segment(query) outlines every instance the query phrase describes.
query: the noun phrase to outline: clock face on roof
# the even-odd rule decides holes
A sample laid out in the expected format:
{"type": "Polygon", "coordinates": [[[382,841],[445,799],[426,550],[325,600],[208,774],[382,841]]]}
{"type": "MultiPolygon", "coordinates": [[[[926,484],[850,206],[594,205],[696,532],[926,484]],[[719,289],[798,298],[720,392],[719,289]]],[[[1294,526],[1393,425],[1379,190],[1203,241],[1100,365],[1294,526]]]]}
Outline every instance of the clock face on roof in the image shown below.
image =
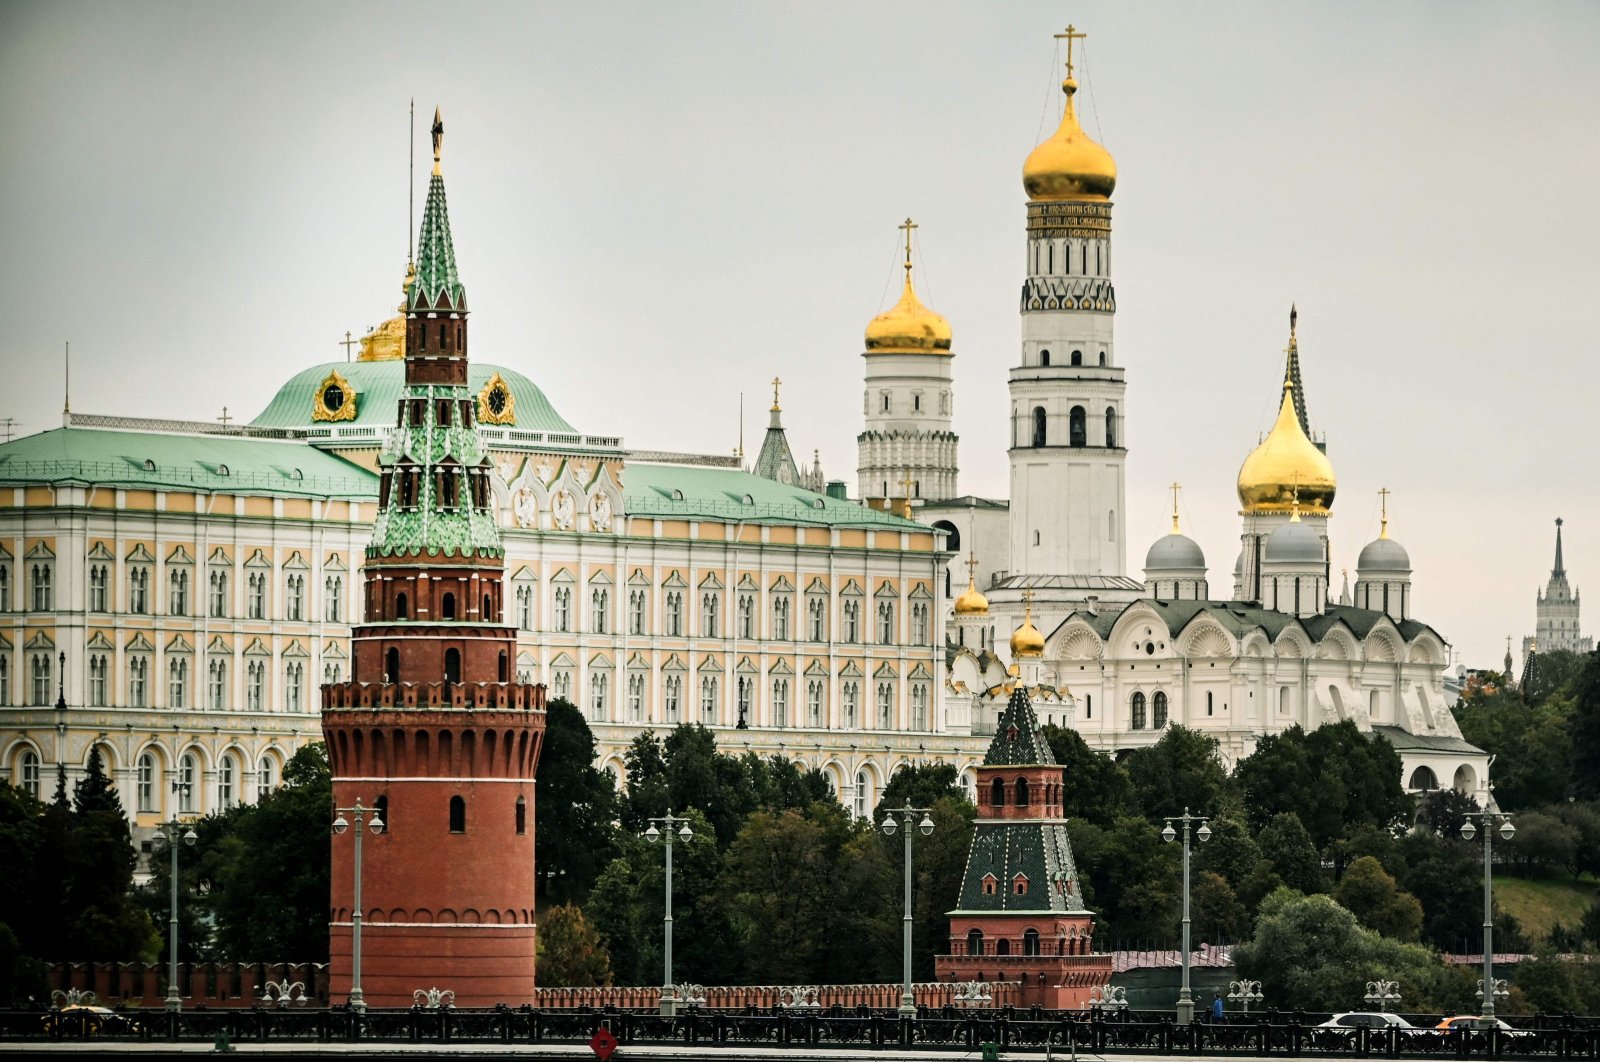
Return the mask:
{"type": "Polygon", "coordinates": [[[358,394],[346,378],[335,369],[320,383],[314,395],[312,417],[316,421],[348,421],[356,419],[358,394]]]}
{"type": "Polygon", "coordinates": [[[515,400],[505,380],[496,371],[477,395],[478,411],[478,418],[480,422],[493,425],[515,425],[515,400]]]}

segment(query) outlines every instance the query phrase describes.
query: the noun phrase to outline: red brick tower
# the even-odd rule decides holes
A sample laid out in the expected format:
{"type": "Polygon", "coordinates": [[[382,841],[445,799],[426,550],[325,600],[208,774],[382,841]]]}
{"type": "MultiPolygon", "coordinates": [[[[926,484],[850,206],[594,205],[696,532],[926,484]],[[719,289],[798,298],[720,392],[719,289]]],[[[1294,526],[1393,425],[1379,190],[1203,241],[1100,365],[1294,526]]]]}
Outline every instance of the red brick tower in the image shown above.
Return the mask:
{"type": "Polygon", "coordinates": [[[1011,695],[985,759],[977,771],[978,814],[958,908],[951,912],[950,954],[935,958],[938,980],[1021,982],[1021,1004],[1068,1010],[1086,1006],[1091,988],[1108,983],[1112,972],[1111,956],[1092,951],[1093,915],[1084,907],[1063,811],[1063,773],[1041,733],[1024,685],[1019,682],[1011,695]]]}
{"type": "MultiPolygon", "coordinates": [[[[323,687],[323,724],[338,807],[377,806],[387,829],[363,838],[362,988],[369,1007],[409,1007],[416,989],[450,989],[460,1007],[532,1002],[535,983],[534,868],[534,781],[545,723],[543,687],[511,682],[516,631],[503,623],[503,553],[492,505],[489,458],[475,427],[475,402],[467,387],[467,309],[453,254],[439,159],[442,125],[437,114],[433,128],[435,163],[421,227],[415,277],[408,292],[405,379],[396,426],[380,455],[380,510],[365,561],[365,619],[352,635],[352,681],[323,687]]],[[[349,995],[352,975],[354,846],[348,834],[333,841],[330,928],[332,997],[349,995]]]]}

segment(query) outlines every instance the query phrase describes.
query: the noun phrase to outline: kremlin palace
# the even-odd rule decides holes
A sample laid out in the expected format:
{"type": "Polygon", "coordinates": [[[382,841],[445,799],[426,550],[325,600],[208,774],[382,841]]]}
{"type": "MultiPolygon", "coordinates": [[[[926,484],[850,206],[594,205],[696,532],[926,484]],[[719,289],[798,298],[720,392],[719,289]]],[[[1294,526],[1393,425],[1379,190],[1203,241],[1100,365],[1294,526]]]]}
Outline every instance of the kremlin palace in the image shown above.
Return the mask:
{"type": "MultiPolygon", "coordinates": [[[[466,334],[406,314],[419,274],[446,286],[464,319],[473,233],[451,234],[438,169],[399,313],[364,337],[356,360],[302,366],[247,423],[183,422],[64,412],[62,426],[0,445],[0,775],[47,799],[63,766],[70,786],[97,748],[138,827],[251,800],[277,785],[295,748],[320,738],[327,691],[414,681],[398,663],[357,676],[351,634],[363,617],[514,628],[515,650],[500,656],[498,682],[540,685],[581,708],[599,741],[600,765],[621,781],[625,748],[639,732],[702,722],[726,751],[781,755],[824,770],[847,808],[869,815],[891,773],[910,762],[953,762],[972,793],[998,720],[1020,687],[1042,722],[1071,726],[1108,755],[1151,744],[1173,723],[1207,733],[1231,768],[1266,734],[1348,719],[1400,751],[1407,789],[1484,789],[1488,756],[1461,739],[1444,692],[1447,638],[1417,616],[1410,554],[1384,530],[1358,552],[1355,584],[1335,587],[1335,468],[1311,422],[1293,313],[1281,379],[1239,380],[1241,388],[1279,388],[1277,423],[1252,452],[1216,453],[1218,468],[1244,458],[1232,488],[1240,498],[1240,549],[1228,583],[1213,582],[1202,548],[1179,529],[1176,487],[1171,532],[1126,526],[1125,469],[1138,428],[1123,412],[1129,376],[1158,381],[1151,366],[1115,347],[1111,233],[1116,164],[1077,124],[1070,32],[1061,125],[1025,159],[1019,344],[1008,373],[1010,498],[964,496],[958,490],[954,329],[916,294],[908,219],[902,297],[866,326],[856,498],[790,453],[775,390],[770,426],[757,459],[633,450],[621,436],[574,427],[519,367],[538,364],[537,351],[472,351],[462,398],[420,399],[407,386],[407,349],[466,352],[466,334]],[[409,596],[370,570],[375,530],[462,550],[498,534],[504,586],[422,569],[406,575],[409,596]],[[397,432],[426,425],[425,439],[472,428],[474,464],[413,450],[397,432]],[[469,496],[490,527],[439,517],[469,496]],[[1128,540],[1151,536],[1141,578],[1127,571],[1128,540]]],[[[448,664],[423,684],[460,683],[448,664]]]]}

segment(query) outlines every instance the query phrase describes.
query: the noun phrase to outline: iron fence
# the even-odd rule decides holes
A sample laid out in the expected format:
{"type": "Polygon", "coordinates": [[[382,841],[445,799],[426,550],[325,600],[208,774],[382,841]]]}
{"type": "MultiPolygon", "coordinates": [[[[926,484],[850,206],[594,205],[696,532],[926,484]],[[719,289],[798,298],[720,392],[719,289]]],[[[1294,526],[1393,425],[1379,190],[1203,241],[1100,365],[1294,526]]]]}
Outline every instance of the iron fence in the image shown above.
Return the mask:
{"type": "Polygon", "coordinates": [[[1424,1028],[1323,1027],[1323,1015],[1273,1013],[1179,1026],[1168,1013],[1142,1012],[1120,1015],[1007,1007],[988,1011],[923,1008],[916,1018],[903,1018],[891,1011],[838,1007],[802,1014],[780,1010],[704,1011],[694,1007],[674,1016],[614,1009],[540,1010],[502,1006],[491,1009],[371,1009],[359,1014],[345,1007],[188,1010],[79,1008],[0,1011],[0,1043],[32,1041],[270,1043],[468,1043],[585,1044],[604,1028],[622,1044],[671,1044],[853,1049],[866,1053],[887,1048],[972,1053],[991,1043],[1004,1051],[1072,1051],[1202,1056],[1483,1059],[1600,1059],[1600,1020],[1541,1014],[1514,1028],[1434,1030],[1432,1018],[1418,1018],[1424,1028]]]}

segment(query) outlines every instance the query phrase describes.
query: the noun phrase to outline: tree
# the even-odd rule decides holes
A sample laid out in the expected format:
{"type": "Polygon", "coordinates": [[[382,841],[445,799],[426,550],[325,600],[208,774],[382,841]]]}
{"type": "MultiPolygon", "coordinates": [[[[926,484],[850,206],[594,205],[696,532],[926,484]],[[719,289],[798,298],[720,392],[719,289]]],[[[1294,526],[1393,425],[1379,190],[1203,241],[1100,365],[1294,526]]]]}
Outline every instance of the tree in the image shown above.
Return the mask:
{"type": "Polygon", "coordinates": [[[1165,817],[1180,815],[1186,810],[1201,814],[1216,812],[1230,782],[1218,756],[1218,740],[1177,724],[1167,727],[1155,745],[1135,751],[1128,756],[1123,765],[1131,786],[1135,803],[1150,821],[1159,822],[1165,817]]]}
{"type": "Polygon", "coordinates": [[[1087,905],[1099,913],[1104,935],[1113,941],[1174,943],[1181,920],[1181,845],[1163,842],[1156,827],[1140,816],[1120,815],[1108,830],[1085,823],[1073,830],[1073,846],[1087,905]]]}
{"type": "Polygon", "coordinates": [[[1353,914],[1362,925],[1387,937],[1406,942],[1415,942],[1420,934],[1423,913],[1421,905],[1415,896],[1400,890],[1394,879],[1373,856],[1362,856],[1349,866],[1333,893],[1334,899],[1353,914]]]}
{"type": "Polygon", "coordinates": [[[1132,788],[1124,769],[1110,757],[1091,748],[1076,730],[1047,724],[1041,728],[1056,761],[1064,768],[1063,809],[1066,817],[1108,828],[1118,815],[1126,813],[1132,800],[1132,788]]]}
{"type": "Polygon", "coordinates": [[[1306,893],[1320,891],[1323,885],[1319,858],[1310,836],[1295,813],[1285,812],[1275,816],[1260,833],[1258,842],[1263,858],[1289,888],[1306,893]]]}
{"type": "Polygon", "coordinates": [[[1575,878],[1581,874],[1600,875],[1600,806],[1593,802],[1576,802],[1556,805],[1553,811],[1561,821],[1575,831],[1578,839],[1572,858],[1567,867],[1575,878]]]}
{"type": "Polygon", "coordinates": [[[1588,661],[1594,654],[1579,654],[1564,650],[1553,650],[1531,656],[1523,682],[1527,702],[1535,708],[1541,707],[1554,698],[1570,696],[1573,691],[1583,685],[1588,661]]]}
{"type": "Polygon", "coordinates": [[[1279,734],[1260,738],[1253,754],[1240,763],[1235,777],[1242,790],[1252,824],[1260,829],[1277,814],[1292,813],[1301,821],[1318,851],[1363,824],[1388,829],[1408,820],[1412,804],[1401,786],[1401,759],[1385,739],[1364,734],[1350,720],[1305,732],[1297,725],[1279,734]]]}
{"type": "Polygon", "coordinates": [[[1236,891],[1248,878],[1262,861],[1261,850],[1244,823],[1229,813],[1213,818],[1208,824],[1212,836],[1195,851],[1193,861],[1196,869],[1217,873],[1236,891]]]}
{"type": "Polygon", "coordinates": [[[1423,908],[1422,941],[1445,952],[1458,953],[1476,949],[1474,937],[1482,921],[1481,866],[1472,847],[1459,839],[1446,839],[1430,833],[1414,830],[1398,843],[1407,868],[1399,880],[1404,889],[1417,897],[1423,908]]]}
{"type": "Polygon", "coordinates": [[[84,777],[74,785],[73,805],[75,813],[81,816],[98,811],[113,812],[119,815],[125,814],[120,797],[113,782],[106,774],[98,746],[93,746],[90,752],[84,777]]]}
{"type": "Polygon", "coordinates": [[[960,784],[957,768],[952,764],[939,762],[908,765],[895,772],[883,791],[874,814],[874,821],[881,821],[886,810],[906,806],[929,808],[940,798],[949,798],[961,801],[967,801],[966,792],[960,784]]]}
{"type": "Polygon", "coordinates": [[[1571,721],[1570,737],[1572,752],[1572,791],[1580,800],[1600,800],[1600,649],[1588,655],[1577,679],[1571,721]]]}
{"type": "Polygon", "coordinates": [[[599,935],[588,923],[581,908],[574,905],[559,905],[541,910],[539,920],[538,951],[538,979],[541,987],[608,986],[613,982],[609,956],[599,935]]]}
{"type": "Polygon", "coordinates": [[[547,899],[560,901],[585,896],[611,857],[614,845],[612,821],[616,813],[616,791],[608,775],[594,767],[598,746],[582,713],[566,699],[557,698],[546,704],[546,724],[538,768],[535,825],[535,865],[539,872],[538,883],[547,899]]]}
{"type": "Polygon", "coordinates": [[[1242,940],[1250,929],[1250,918],[1229,884],[1220,874],[1202,870],[1195,876],[1191,889],[1191,910],[1194,932],[1198,941],[1220,943],[1242,940]]]}
{"type": "Polygon", "coordinates": [[[1397,979],[1405,1007],[1421,1010],[1451,1010],[1464,1004],[1461,976],[1443,966],[1425,948],[1392,940],[1361,926],[1353,914],[1326,895],[1305,896],[1285,887],[1264,899],[1253,939],[1232,949],[1233,960],[1240,974],[1271,986],[1276,1007],[1328,1012],[1359,1007],[1368,980],[1397,979]]]}
{"type": "Polygon", "coordinates": [[[1468,814],[1479,810],[1479,805],[1473,797],[1452,787],[1433,790],[1423,798],[1419,816],[1419,823],[1439,836],[1458,837],[1468,814]]]}
{"type": "Polygon", "coordinates": [[[1515,834],[1511,840],[1499,842],[1496,846],[1508,861],[1526,876],[1539,868],[1551,866],[1567,866],[1574,862],[1579,838],[1578,831],[1554,815],[1539,811],[1522,812],[1517,818],[1515,834]]]}
{"type": "Polygon", "coordinates": [[[220,825],[223,836],[213,839],[203,833],[200,872],[214,876],[210,897],[216,923],[215,938],[218,956],[240,961],[327,962],[328,950],[327,914],[330,890],[332,792],[331,773],[322,743],[310,743],[299,748],[284,767],[284,785],[254,804],[234,809],[220,825]]]}

